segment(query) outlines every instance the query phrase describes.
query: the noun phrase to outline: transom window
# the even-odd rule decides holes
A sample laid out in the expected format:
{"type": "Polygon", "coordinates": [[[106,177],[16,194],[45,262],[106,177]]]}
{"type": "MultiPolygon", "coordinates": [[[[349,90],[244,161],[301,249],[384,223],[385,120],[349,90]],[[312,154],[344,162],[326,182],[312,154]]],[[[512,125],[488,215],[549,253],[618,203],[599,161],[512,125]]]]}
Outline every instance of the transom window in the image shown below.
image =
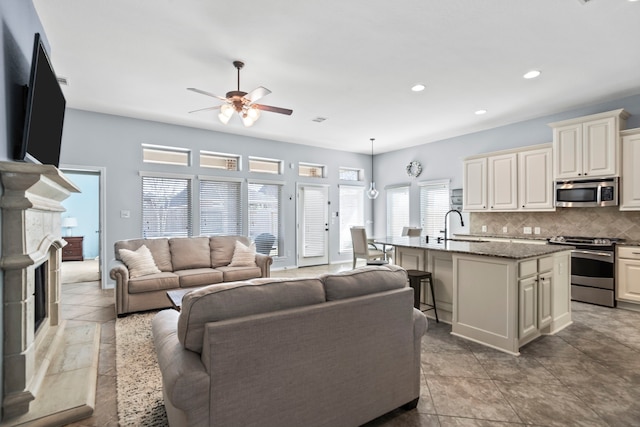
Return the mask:
{"type": "Polygon", "coordinates": [[[143,158],[143,163],[153,163],[170,165],[189,166],[190,162],[190,150],[175,147],[155,146],[157,145],[142,144],[143,158]]]}
{"type": "Polygon", "coordinates": [[[252,157],[249,157],[249,172],[256,172],[272,174],[282,174],[283,169],[281,160],[252,157]]]}
{"type": "Polygon", "coordinates": [[[362,169],[352,168],[341,167],[339,170],[339,179],[345,181],[362,181],[363,172],[362,169]]]}
{"type": "Polygon", "coordinates": [[[240,157],[239,155],[200,151],[200,166],[203,167],[227,170],[232,171],[236,171],[240,170],[240,157]]]}
{"type": "Polygon", "coordinates": [[[312,164],[306,163],[299,163],[299,176],[306,177],[322,178],[326,176],[325,171],[326,167],[323,165],[312,164]]]}

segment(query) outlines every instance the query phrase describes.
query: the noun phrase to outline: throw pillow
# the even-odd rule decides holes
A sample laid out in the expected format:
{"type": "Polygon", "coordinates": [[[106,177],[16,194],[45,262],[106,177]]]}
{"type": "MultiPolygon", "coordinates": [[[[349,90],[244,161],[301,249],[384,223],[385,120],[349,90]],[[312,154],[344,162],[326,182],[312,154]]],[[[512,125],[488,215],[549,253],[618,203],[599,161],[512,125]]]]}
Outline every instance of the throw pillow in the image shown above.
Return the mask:
{"type": "Polygon", "coordinates": [[[129,270],[130,277],[133,278],[161,272],[156,265],[152,255],[148,248],[144,244],[135,251],[124,249],[120,249],[119,252],[121,258],[129,270]]]}
{"type": "Polygon", "coordinates": [[[252,266],[256,266],[255,260],[256,250],[255,243],[251,243],[248,247],[239,241],[236,241],[235,246],[234,253],[230,264],[228,265],[231,267],[252,266]]]}

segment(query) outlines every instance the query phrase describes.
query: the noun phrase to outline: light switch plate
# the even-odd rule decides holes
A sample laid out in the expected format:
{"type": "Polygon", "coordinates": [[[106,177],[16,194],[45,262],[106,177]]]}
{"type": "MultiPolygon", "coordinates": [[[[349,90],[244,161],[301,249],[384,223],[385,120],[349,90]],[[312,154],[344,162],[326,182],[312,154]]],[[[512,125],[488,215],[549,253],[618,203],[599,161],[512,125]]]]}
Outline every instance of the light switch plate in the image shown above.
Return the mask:
{"type": "Polygon", "coordinates": [[[532,234],[532,228],[530,227],[524,227],[523,229],[523,233],[526,234],[532,234]]]}
{"type": "Polygon", "coordinates": [[[507,225],[506,227],[505,225],[502,229],[503,233],[507,233],[508,231],[507,225]]]}
{"type": "Polygon", "coordinates": [[[482,232],[487,232],[487,227],[488,226],[484,225],[482,227],[482,232]]]}
{"type": "Polygon", "coordinates": [[[121,218],[130,218],[130,211],[128,210],[121,210],[120,213],[121,218]]]}
{"type": "Polygon", "coordinates": [[[534,230],[534,234],[536,234],[538,235],[542,232],[541,231],[540,227],[535,227],[534,230]]]}

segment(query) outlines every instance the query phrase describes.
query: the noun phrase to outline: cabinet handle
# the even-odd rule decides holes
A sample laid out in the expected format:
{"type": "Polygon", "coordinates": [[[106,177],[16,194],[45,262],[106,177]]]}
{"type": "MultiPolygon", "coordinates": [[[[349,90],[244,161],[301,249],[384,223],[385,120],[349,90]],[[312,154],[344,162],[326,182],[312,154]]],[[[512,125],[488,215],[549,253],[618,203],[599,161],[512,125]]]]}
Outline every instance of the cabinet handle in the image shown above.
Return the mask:
{"type": "Polygon", "coordinates": [[[640,255],[640,252],[632,252],[633,255],[640,255]]]}

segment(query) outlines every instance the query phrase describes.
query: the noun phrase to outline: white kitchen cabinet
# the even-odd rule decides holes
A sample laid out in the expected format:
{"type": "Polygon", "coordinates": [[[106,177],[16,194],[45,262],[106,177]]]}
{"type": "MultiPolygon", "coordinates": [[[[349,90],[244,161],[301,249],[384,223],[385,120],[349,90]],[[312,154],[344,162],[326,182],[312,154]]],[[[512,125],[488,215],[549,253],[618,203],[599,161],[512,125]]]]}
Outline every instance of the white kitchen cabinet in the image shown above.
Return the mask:
{"type": "Polygon", "coordinates": [[[554,210],[552,159],[552,151],[551,147],[524,151],[518,153],[518,191],[519,205],[522,210],[531,210],[535,211],[554,210]]]}
{"type": "Polygon", "coordinates": [[[640,210],[640,128],[621,132],[622,140],[622,169],[620,210],[640,210]]]}
{"type": "Polygon", "coordinates": [[[488,190],[489,210],[516,210],[518,207],[517,190],[517,153],[507,153],[509,154],[497,155],[488,157],[488,182],[489,186],[488,190]]]}
{"type": "Polygon", "coordinates": [[[535,334],[537,336],[538,329],[537,324],[537,277],[534,276],[519,280],[519,338],[522,339],[535,334]]]}
{"type": "Polygon", "coordinates": [[[519,337],[521,345],[540,335],[544,329],[551,325],[553,319],[552,306],[553,276],[554,262],[552,256],[523,261],[519,265],[519,279],[518,283],[519,295],[519,337]]]}
{"type": "Polygon", "coordinates": [[[538,309],[537,316],[538,328],[541,329],[545,328],[550,325],[553,319],[552,314],[552,301],[553,279],[553,272],[548,272],[544,273],[541,273],[538,278],[538,309]]]}
{"type": "Polygon", "coordinates": [[[619,176],[620,162],[619,133],[626,125],[626,119],[630,116],[624,109],[616,110],[549,124],[553,129],[553,141],[554,175],[555,179],[570,179],[609,176],[619,176]]]}
{"type": "Polygon", "coordinates": [[[482,211],[487,210],[487,158],[483,157],[464,161],[463,178],[464,187],[463,196],[463,211],[482,211]]]}
{"type": "Polygon", "coordinates": [[[640,302],[640,247],[626,246],[618,246],[617,275],[617,299],[630,302],[640,302]]]}

